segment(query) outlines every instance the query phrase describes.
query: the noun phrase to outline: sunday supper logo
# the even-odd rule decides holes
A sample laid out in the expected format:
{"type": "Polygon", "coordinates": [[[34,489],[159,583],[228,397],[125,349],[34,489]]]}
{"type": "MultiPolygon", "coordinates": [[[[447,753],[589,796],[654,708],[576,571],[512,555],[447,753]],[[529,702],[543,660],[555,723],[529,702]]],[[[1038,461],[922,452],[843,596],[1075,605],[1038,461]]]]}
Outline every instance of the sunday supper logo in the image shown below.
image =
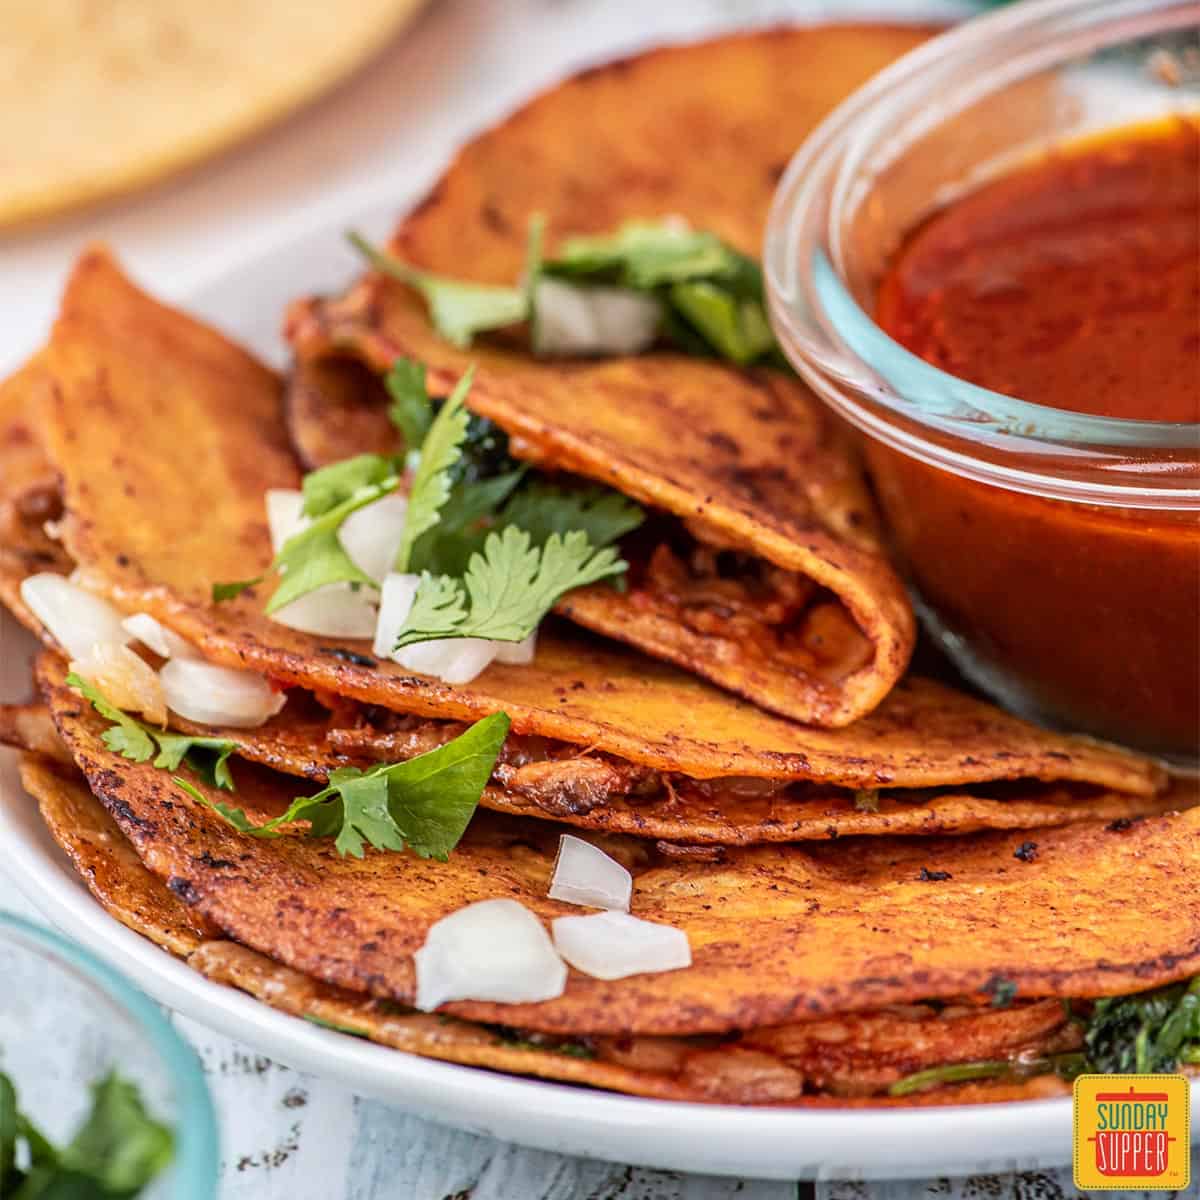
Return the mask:
{"type": "Polygon", "coordinates": [[[1188,1079],[1182,1075],[1129,1075],[1091,1074],[1080,1076],[1074,1083],[1074,1183],[1079,1189],[1114,1190],[1135,1186],[1143,1190],[1179,1191],[1190,1187],[1190,1123],[1188,1079]]]}

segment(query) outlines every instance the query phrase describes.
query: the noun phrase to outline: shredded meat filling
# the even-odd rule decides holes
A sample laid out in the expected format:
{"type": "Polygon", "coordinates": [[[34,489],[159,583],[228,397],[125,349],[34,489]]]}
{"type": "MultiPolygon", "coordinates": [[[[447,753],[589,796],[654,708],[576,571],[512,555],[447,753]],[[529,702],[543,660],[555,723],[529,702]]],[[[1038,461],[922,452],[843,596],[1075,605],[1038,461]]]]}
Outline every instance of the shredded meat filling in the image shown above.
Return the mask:
{"type": "Polygon", "coordinates": [[[632,585],[631,600],[667,614],[694,633],[727,641],[788,663],[800,671],[823,678],[840,679],[869,663],[873,648],[842,606],[810,579],[738,550],[721,548],[698,541],[677,545],[663,541],[654,547],[632,585]]]}

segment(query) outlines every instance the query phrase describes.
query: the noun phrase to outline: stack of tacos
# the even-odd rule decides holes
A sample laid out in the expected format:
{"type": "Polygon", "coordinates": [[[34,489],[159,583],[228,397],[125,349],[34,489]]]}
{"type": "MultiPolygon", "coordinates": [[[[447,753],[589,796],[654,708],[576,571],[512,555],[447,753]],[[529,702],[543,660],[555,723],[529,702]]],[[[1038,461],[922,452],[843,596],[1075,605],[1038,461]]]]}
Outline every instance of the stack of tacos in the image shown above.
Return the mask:
{"type": "MultiPolygon", "coordinates": [[[[0,389],[0,598],[42,641],[34,703],[0,709],[0,739],[24,748],[23,779],[53,835],[106,910],[208,976],[284,1010],[414,1054],[660,1098],[784,1105],[961,1102],[1055,1093],[1079,1069],[1175,1068],[1200,1052],[1200,988],[1200,808],[1157,764],[1113,746],[1038,728],[912,666],[916,622],[887,554],[850,438],[764,344],[750,364],[693,353],[681,337],[618,356],[538,357],[521,313],[462,347],[427,308],[429,278],[470,280],[504,301],[523,291],[529,221],[541,213],[546,245],[668,216],[753,255],[779,168],[824,111],[924,32],[876,26],[779,31],[654,52],[569,79],[466,147],[363,278],[338,297],[297,299],[286,319],[295,361],[284,379],[220,334],[143,293],[101,247],[75,265],[48,347],[0,389]],[[463,566],[428,568],[389,636],[278,619],[312,567],[287,550],[337,508],[409,494],[403,521],[415,522],[440,433],[461,410],[458,439],[424,535],[446,523],[459,487],[504,487],[525,506],[477,512],[463,566]],[[459,984],[430,1001],[429,965],[449,918],[498,900],[523,913],[553,985],[538,999],[459,984]],[[567,845],[630,881],[601,951],[569,954],[558,922],[589,910],[561,897],[567,845]],[[428,620],[459,614],[412,648],[456,643],[485,655],[471,671],[398,652],[423,594],[440,579],[448,590],[428,620]],[[603,574],[542,598],[534,636],[496,613],[527,606],[547,559],[576,545],[603,574]],[[482,621],[484,580],[509,537],[530,566],[482,621]],[[271,496],[299,496],[308,513],[272,564],[271,496]],[[181,680],[214,667],[250,708],[195,701],[181,680]],[[594,548],[560,515],[603,508],[621,531],[594,548]],[[606,970],[640,936],[660,938],[635,971],[606,970]],[[415,408],[389,417],[388,384],[397,371],[415,408]],[[125,629],[107,649],[75,644],[86,629],[125,629]],[[452,475],[468,443],[482,448],[475,476],[452,475]],[[413,412],[431,424],[413,445],[413,412]]],[[[321,545],[347,612],[378,584],[347,559],[335,529],[321,545]]]]}

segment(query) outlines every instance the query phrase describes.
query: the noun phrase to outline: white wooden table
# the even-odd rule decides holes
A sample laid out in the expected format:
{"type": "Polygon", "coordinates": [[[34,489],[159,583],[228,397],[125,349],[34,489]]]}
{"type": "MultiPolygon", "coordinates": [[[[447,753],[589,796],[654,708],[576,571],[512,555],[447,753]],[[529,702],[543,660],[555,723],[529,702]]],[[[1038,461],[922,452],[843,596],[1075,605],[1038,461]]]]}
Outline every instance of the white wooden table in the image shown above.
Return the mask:
{"type": "MultiPolygon", "coordinates": [[[[163,294],[180,297],[233,262],[318,223],[393,195],[398,211],[424,188],[457,143],[532,92],[574,68],[641,45],[744,25],[853,13],[853,4],[772,0],[434,0],[416,27],[353,82],[266,136],[185,178],[123,203],[0,239],[0,366],[12,366],[44,337],[67,265],[84,241],[98,236],[112,242],[135,273],[163,294]]],[[[789,1184],[681,1176],[537,1152],[441,1127],[271,1062],[238,1042],[181,1019],[179,1025],[201,1053],[221,1119],[223,1150],[222,1200],[723,1200],[786,1200],[813,1195],[839,1200],[905,1200],[927,1197],[1051,1199],[1076,1195],[1067,1173],[906,1184],[789,1184]]],[[[858,12],[959,16],[971,7],[957,0],[869,0],[858,12]]],[[[37,916],[31,906],[0,875],[0,907],[37,916]]]]}

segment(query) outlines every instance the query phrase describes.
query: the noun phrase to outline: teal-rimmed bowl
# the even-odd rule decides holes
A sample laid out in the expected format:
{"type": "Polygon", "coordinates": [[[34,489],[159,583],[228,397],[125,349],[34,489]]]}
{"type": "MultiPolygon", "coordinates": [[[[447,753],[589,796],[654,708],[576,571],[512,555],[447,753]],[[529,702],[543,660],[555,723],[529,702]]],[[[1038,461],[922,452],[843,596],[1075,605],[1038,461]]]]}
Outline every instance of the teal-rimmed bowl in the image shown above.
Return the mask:
{"type": "Polygon", "coordinates": [[[171,1126],[176,1139],[172,1165],[143,1193],[145,1200],[216,1200],[219,1158],[216,1119],[198,1056],[173,1029],[158,1006],[121,975],[84,948],[22,917],[0,910],[0,1069],[14,1080],[22,1110],[57,1144],[66,1141],[85,1116],[90,1102],[89,1085],[113,1068],[137,1084],[151,1114],[171,1126]]]}

